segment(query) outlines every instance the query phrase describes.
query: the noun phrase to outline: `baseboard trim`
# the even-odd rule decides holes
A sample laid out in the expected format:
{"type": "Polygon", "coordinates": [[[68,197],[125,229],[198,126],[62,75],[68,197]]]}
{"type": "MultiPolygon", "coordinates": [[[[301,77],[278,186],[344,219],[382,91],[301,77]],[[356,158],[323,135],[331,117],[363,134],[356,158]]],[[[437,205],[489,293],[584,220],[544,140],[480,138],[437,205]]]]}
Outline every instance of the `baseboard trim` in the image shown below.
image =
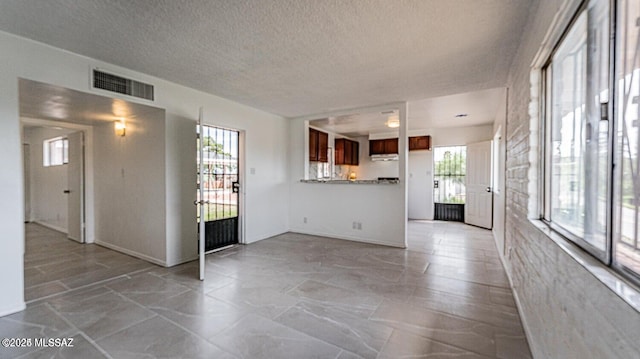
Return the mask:
{"type": "Polygon", "coordinates": [[[283,230],[285,231],[278,231],[271,234],[265,234],[257,236],[255,237],[258,239],[252,240],[246,240],[238,244],[244,244],[242,245],[255,243],[269,238],[271,238],[289,232],[288,230],[283,230]]]}
{"type": "Polygon", "coordinates": [[[26,309],[26,305],[23,301],[23,303],[15,307],[8,309],[7,309],[0,311],[0,317],[2,317],[10,315],[15,313],[20,312],[26,309]]]}
{"type": "Polygon", "coordinates": [[[95,244],[132,256],[167,268],[167,264],[166,262],[150,256],[128,249],[109,243],[98,240],[95,240],[94,243],[95,244]]]}
{"type": "Polygon", "coordinates": [[[310,231],[303,232],[296,230],[292,230],[291,233],[294,233],[310,235],[319,236],[338,239],[347,240],[351,241],[356,242],[386,246],[390,247],[406,249],[406,246],[403,244],[395,244],[378,241],[366,239],[364,239],[357,237],[353,237],[341,235],[332,234],[310,231]]]}
{"type": "MultiPolygon", "coordinates": [[[[518,293],[515,289],[511,275],[511,274],[507,269],[506,260],[499,250],[498,251],[499,257],[502,264],[504,270],[507,276],[512,294],[516,303],[516,308],[519,314],[520,318],[528,345],[530,349],[532,356],[535,358],[533,351],[532,340],[531,341],[532,336],[529,327],[527,318],[524,313],[522,309],[522,304],[518,295],[518,293]]],[[[498,242],[494,234],[492,235],[497,248],[498,242]]]]}
{"type": "Polygon", "coordinates": [[[43,222],[36,220],[35,220],[31,222],[42,226],[64,234],[68,234],[68,232],[66,229],[53,225],[43,222]]]}
{"type": "Polygon", "coordinates": [[[174,262],[167,262],[167,267],[171,267],[198,260],[199,256],[197,255],[195,256],[184,258],[182,258],[174,262]]]}

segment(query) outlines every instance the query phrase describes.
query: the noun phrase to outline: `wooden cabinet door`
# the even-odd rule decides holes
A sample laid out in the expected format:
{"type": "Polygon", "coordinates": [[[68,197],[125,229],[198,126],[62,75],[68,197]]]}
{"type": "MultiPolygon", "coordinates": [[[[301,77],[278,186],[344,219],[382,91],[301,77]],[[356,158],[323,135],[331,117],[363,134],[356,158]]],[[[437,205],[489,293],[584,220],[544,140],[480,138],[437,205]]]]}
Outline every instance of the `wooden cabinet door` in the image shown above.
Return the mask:
{"type": "Polygon", "coordinates": [[[351,165],[352,161],[352,141],[348,140],[344,140],[344,164],[351,165]]]}
{"type": "Polygon", "coordinates": [[[353,165],[358,166],[359,164],[359,142],[355,141],[351,141],[352,152],[351,153],[351,159],[350,164],[353,165]]]}
{"type": "Polygon", "coordinates": [[[345,140],[343,139],[335,139],[334,146],[334,161],[335,165],[341,165],[345,164],[345,140]]]}
{"type": "Polygon", "coordinates": [[[346,139],[336,139],[334,147],[335,155],[335,165],[359,165],[359,142],[346,139]]]}
{"type": "Polygon", "coordinates": [[[395,139],[385,139],[384,142],[384,154],[398,154],[398,138],[393,138],[395,139]]]}
{"type": "Polygon", "coordinates": [[[319,131],[309,128],[309,161],[318,161],[318,137],[319,131]]]}
{"type": "Polygon", "coordinates": [[[317,161],[322,162],[328,162],[328,135],[327,133],[318,131],[318,144],[317,157],[317,161]]]}
{"type": "Polygon", "coordinates": [[[430,136],[416,136],[412,137],[409,137],[409,149],[410,151],[417,150],[429,150],[431,149],[430,136]]]}
{"type": "Polygon", "coordinates": [[[370,140],[369,143],[369,155],[373,155],[384,154],[385,148],[385,141],[383,140],[370,140]]]}

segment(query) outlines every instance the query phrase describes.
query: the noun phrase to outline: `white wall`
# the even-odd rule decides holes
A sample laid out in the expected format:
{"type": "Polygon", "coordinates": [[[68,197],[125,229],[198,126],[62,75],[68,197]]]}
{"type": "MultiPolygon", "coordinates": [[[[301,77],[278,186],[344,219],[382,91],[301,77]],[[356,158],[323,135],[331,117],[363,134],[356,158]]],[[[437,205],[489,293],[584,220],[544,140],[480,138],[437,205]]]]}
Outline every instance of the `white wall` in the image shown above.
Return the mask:
{"type": "Polygon", "coordinates": [[[37,127],[32,127],[24,129],[24,142],[30,145],[30,186],[31,190],[30,197],[30,205],[31,211],[29,220],[36,222],[66,234],[68,230],[68,206],[67,195],[62,192],[67,189],[68,169],[66,165],[44,167],[43,162],[43,141],[49,139],[66,135],[72,131],[49,128],[37,127]]]}
{"type": "Polygon", "coordinates": [[[166,264],[165,191],[165,120],[164,111],[157,109],[126,120],[126,137],[115,136],[113,123],[109,122],[94,127],[94,158],[97,165],[94,170],[96,207],[95,208],[96,232],[96,243],[114,249],[137,256],[161,265],[166,264]]]}
{"type": "MultiPolygon", "coordinates": [[[[195,196],[195,166],[195,120],[200,106],[204,107],[206,123],[246,131],[246,164],[247,173],[242,189],[246,194],[244,223],[246,228],[245,241],[249,243],[288,231],[289,207],[288,136],[287,119],[166,81],[11,35],[0,32],[0,143],[0,195],[4,205],[0,207],[0,237],[4,239],[0,253],[0,280],[3,284],[3,293],[0,297],[0,315],[24,309],[23,291],[24,209],[20,128],[18,108],[18,78],[24,78],[81,91],[98,93],[89,89],[90,68],[99,67],[155,85],[156,101],[151,105],[166,109],[165,138],[165,201],[166,265],[172,265],[180,261],[196,257],[195,196]],[[194,128],[192,133],[188,127],[194,128]]],[[[131,99],[127,97],[127,101],[150,104],[143,100],[131,99]]]]}
{"type": "MultiPolygon", "coordinates": [[[[408,206],[409,210],[408,214],[410,219],[433,219],[434,215],[433,188],[433,151],[411,151],[409,154],[409,162],[408,166],[409,176],[409,193],[408,206]]],[[[492,139],[493,135],[493,125],[427,129],[421,130],[410,131],[409,136],[427,135],[431,135],[432,146],[446,146],[463,145],[492,139]]]]}
{"type": "Polygon", "coordinates": [[[409,170],[408,189],[409,193],[408,206],[408,219],[433,219],[433,172],[433,151],[419,150],[421,151],[411,151],[409,154],[409,170]]]}

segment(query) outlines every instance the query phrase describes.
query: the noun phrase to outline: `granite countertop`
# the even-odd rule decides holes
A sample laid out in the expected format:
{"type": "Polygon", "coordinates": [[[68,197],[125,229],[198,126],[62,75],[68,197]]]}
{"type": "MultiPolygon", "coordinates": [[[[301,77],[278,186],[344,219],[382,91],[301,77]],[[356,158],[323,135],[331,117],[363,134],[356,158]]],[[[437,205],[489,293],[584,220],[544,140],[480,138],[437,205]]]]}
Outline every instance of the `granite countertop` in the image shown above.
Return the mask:
{"type": "Polygon", "coordinates": [[[400,180],[379,180],[375,179],[371,180],[353,180],[355,181],[336,179],[332,180],[328,179],[311,179],[307,180],[303,179],[299,182],[306,183],[311,183],[334,184],[398,184],[400,180]]]}

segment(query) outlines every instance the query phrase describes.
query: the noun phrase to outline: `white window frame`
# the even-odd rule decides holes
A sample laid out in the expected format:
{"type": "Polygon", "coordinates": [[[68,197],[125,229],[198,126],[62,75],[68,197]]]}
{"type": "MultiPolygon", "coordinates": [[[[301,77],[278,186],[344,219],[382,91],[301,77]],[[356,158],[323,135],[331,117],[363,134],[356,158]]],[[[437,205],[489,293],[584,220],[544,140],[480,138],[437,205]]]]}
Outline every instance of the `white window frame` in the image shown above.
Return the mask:
{"type": "Polygon", "coordinates": [[[67,137],[61,136],[57,137],[43,140],[43,167],[61,166],[69,163],[68,155],[69,146],[67,137]],[[54,155],[50,148],[59,142],[62,144],[62,149],[59,155],[60,161],[54,161],[54,155]]]}

